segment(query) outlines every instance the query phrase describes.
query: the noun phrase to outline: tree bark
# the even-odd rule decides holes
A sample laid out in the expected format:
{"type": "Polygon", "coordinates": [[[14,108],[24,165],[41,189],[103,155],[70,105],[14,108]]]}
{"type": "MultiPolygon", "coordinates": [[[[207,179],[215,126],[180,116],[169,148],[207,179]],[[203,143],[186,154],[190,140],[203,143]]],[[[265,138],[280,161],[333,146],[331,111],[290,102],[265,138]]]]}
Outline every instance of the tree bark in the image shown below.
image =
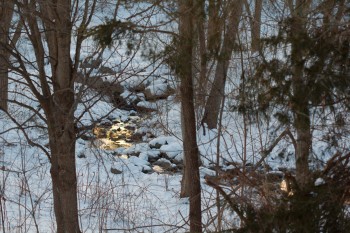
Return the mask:
{"type": "Polygon", "coordinates": [[[224,36],[223,43],[221,50],[219,55],[218,55],[214,81],[213,81],[210,93],[206,103],[204,115],[202,122],[207,124],[210,129],[216,128],[217,126],[221,103],[224,93],[226,78],[231,57],[233,51],[236,38],[238,32],[239,24],[242,12],[243,0],[239,0],[234,2],[231,6],[231,11],[229,17],[229,21],[227,27],[227,31],[224,36]]]}
{"type": "Polygon", "coordinates": [[[50,64],[53,69],[54,91],[50,111],[47,112],[49,126],[50,144],[52,155],[52,161],[51,172],[53,183],[54,204],[58,232],[77,233],[81,232],[79,226],[78,215],[77,192],[77,183],[75,157],[75,140],[74,117],[74,82],[72,62],[70,57],[71,37],[72,28],[70,14],[71,4],[71,0],[58,0],[56,4],[55,1],[42,4],[43,9],[47,10],[57,23],[55,26],[55,40],[52,38],[48,38],[48,46],[50,50],[50,55],[53,55],[54,61],[50,64]]]}
{"type": "Polygon", "coordinates": [[[0,0],[0,108],[7,112],[8,108],[8,65],[9,53],[6,48],[9,42],[9,30],[11,26],[12,17],[14,8],[14,1],[10,0],[0,0]]]}
{"type": "Polygon", "coordinates": [[[220,44],[221,34],[223,29],[223,25],[222,21],[223,21],[220,17],[220,10],[222,3],[223,5],[222,0],[209,0],[208,7],[208,33],[207,31],[208,37],[207,35],[208,40],[207,45],[209,54],[210,53],[216,55],[218,54],[220,48],[220,44]]]}
{"type": "MultiPolygon", "coordinates": [[[[196,83],[195,87],[197,87],[195,101],[196,99],[197,106],[205,106],[205,100],[208,81],[207,74],[207,63],[208,58],[206,38],[205,25],[205,1],[201,0],[195,0],[196,15],[194,20],[196,26],[196,30],[195,34],[197,35],[198,39],[198,43],[197,47],[199,51],[199,63],[198,67],[199,71],[199,76],[196,83]]],[[[192,60],[196,60],[194,56],[192,60]]]]}
{"type": "Polygon", "coordinates": [[[310,183],[310,173],[308,161],[312,142],[309,107],[308,102],[308,89],[307,84],[304,80],[303,75],[304,64],[303,55],[304,57],[303,41],[306,31],[306,12],[310,4],[302,0],[297,0],[292,11],[291,35],[292,43],[291,59],[292,65],[292,86],[293,90],[292,103],[292,110],[294,117],[294,122],[293,122],[296,132],[296,149],[295,153],[296,161],[296,179],[300,189],[302,190],[310,183]]]}
{"type": "Polygon", "coordinates": [[[57,232],[70,232],[75,233],[80,232],[78,218],[77,191],[77,183],[75,165],[75,142],[74,119],[73,115],[70,114],[72,106],[74,102],[74,95],[70,91],[65,91],[55,100],[61,102],[58,104],[53,102],[47,115],[51,115],[48,121],[49,130],[51,155],[51,172],[55,214],[57,225],[57,232]]]}
{"type": "Polygon", "coordinates": [[[201,193],[199,171],[199,155],[196,137],[196,121],[194,107],[193,80],[192,77],[193,36],[194,28],[193,21],[194,13],[193,0],[179,0],[180,17],[179,30],[180,35],[179,54],[179,65],[178,74],[181,82],[180,86],[182,105],[182,122],[183,136],[184,158],[185,162],[184,173],[184,177],[182,183],[188,190],[182,190],[182,193],[189,193],[190,208],[189,212],[190,232],[202,232],[201,219],[201,193]]]}
{"type": "Polygon", "coordinates": [[[71,46],[72,25],[71,18],[71,0],[48,0],[44,1],[33,1],[27,4],[19,5],[22,19],[25,23],[26,33],[32,45],[36,59],[36,64],[38,68],[38,76],[41,91],[37,90],[30,77],[24,77],[28,83],[43,109],[46,117],[48,128],[49,142],[51,157],[51,174],[55,216],[56,220],[58,233],[80,233],[78,217],[77,183],[75,157],[75,145],[76,137],[74,123],[75,98],[74,91],[74,82],[75,70],[72,63],[70,54],[71,46]],[[45,69],[46,45],[49,56],[49,60],[51,68],[51,77],[48,78],[45,69]],[[42,28],[44,28],[45,38],[43,35],[42,28]]]}
{"type": "Polygon", "coordinates": [[[261,24],[261,20],[262,6],[263,0],[255,0],[254,12],[254,16],[252,20],[251,31],[251,48],[252,52],[256,52],[260,50],[260,38],[261,24]]]}

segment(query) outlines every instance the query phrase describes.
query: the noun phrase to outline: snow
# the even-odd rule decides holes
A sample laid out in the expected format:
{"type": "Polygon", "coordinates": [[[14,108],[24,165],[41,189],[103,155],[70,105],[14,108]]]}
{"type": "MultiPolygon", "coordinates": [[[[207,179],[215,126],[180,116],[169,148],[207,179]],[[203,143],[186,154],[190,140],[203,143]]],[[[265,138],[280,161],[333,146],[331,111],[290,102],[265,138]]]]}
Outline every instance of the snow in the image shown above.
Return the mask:
{"type": "Polygon", "coordinates": [[[138,108],[139,107],[148,109],[153,110],[157,110],[158,108],[157,104],[153,102],[145,101],[141,101],[137,103],[138,108]]]}
{"type": "MultiPolygon", "coordinates": [[[[96,148],[86,141],[79,139],[76,144],[77,156],[85,155],[77,160],[78,192],[80,220],[83,232],[97,232],[101,229],[117,229],[121,232],[136,228],[144,232],[171,232],[175,231],[184,232],[189,229],[185,224],[188,214],[188,199],[179,197],[180,189],[181,173],[167,174],[162,166],[149,164],[148,160],[156,158],[162,153],[168,154],[168,159],[163,158],[158,161],[174,165],[169,159],[179,161],[183,160],[180,107],[180,103],[176,102],[176,98],[172,96],[164,102],[153,103],[142,101],[138,104],[152,105],[159,113],[150,115],[152,119],[139,119],[145,122],[143,126],[137,129],[138,132],[148,132],[152,129],[158,136],[150,141],[146,136],[145,142],[134,143],[130,148],[120,148],[110,151],[96,148]],[[167,124],[167,132],[152,126],[158,123],[167,124]],[[117,169],[121,174],[113,174],[110,169],[117,169]]],[[[11,230],[15,229],[24,222],[29,232],[35,232],[34,218],[29,211],[25,213],[20,220],[18,208],[23,212],[28,209],[33,211],[36,221],[41,232],[53,232],[55,228],[53,209],[52,190],[50,176],[50,165],[48,160],[38,148],[28,145],[20,132],[16,130],[11,130],[1,136],[10,144],[2,146],[0,156],[0,166],[7,169],[1,172],[3,179],[2,184],[7,209],[7,221],[11,230]]],[[[211,130],[207,129],[199,128],[197,137],[203,166],[199,168],[202,182],[204,215],[203,219],[204,223],[217,211],[212,208],[215,199],[212,195],[213,190],[205,184],[204,176],[215,176],[215,171],[207,167],[216,163],[217,152],[220,152],[220,162],[224,171],[235,167],[231,165],[226,165],[227,162],[243,161],[244,135],[241,125],[242,119],[238,116],[226,111],[223,121],[225,130],[219,135],[217,130],[211,130]],[[221,145],[218,145],[218,136],[220,136],[221,145]]],[[[125,122],[132,118],[135,112],[116,109],[107,101],[101,99],[93,93],[86,93],[75,114],[80,120],[81,124],[90,125],[102,119],[101,123],[108,122],[107,117],[125,122]],[[86,106],[92,106],[89,111],[85,111],[86,106]]],[[[293,148],[286,141],[282,141],[272,152],[266,162],[276,171],[281,167],[293,167],[293,148]],[[282,151],[284,156],[279,156],[282,151]]],[[[259,133],[256,128],[252,127],[247,130],[251,136],[247,139],[247,162],[253,163],[260,160],[259,133]]],[[[261,128],[265,132],[262,136],[264,145],[269,145],[280,131],[269,132],[274,130],[272,121],[270,124],[262,124],[261,128]]],[[[44,132],[34,129],[29,132],[29,136],[42,145],[47,144],[48,140],[44,132]]],[[[0,128],[4,132],[15,125],[2,114],[0,128]]],[[[320,143],[314,145],[314,151],[325,151],[327,143],[320,143]]],[[[315,182],[315,186],[323,185],[325,180],[318,178],[315,182]]],[[[133,96],[130,91],[124,91],[123,96],[133,96]]],[[[228,214],[227,219],[234,219],[233,214],[228,214]]],[[[15,112],[19,110],[10,108],[15,112]]]]}
{"type": "Polygon", "coordinates": [[[147,143],[138,143],[140,144],[135,144],[128,148],[123,151],[124,154],[130,154],[137,153],[146,152],[151,149],[149,148],[147,143]]]}
{"type": "Polygon", "coordinates": [[[126,172],[130,173],[134,175],[145,170],[151,170],[149,166],[150,164],[146,161],[142,159],[135,156],[132,156],[128,159],[120,158],[119,160],[118,157],[114,163],[113,162],[112,168],[114,168],[120,171],[125,173],[126,172]]]}
{"type": "Polygon", "coordinates": [[[216,174],[216,172],[212,170],[205,167],[200,167],[200,177],[203,178],[206,176],[215,176],[216,174]]]}
{"type": "Polygon", "coordinates": [[[176,137],[172,136],[162,136],[158,137],[154,139],[152,139],[149,143],[150,146],[156,146],[156,144],[163,145],[169,145],[171,143],[177,143],[178,141],[178,139],[176,137]]]}
{"type": "Polygon", "coordinates": [[[119,95],[124,98],[128,103],[129,104],[134,102],[135,101],[140,100],[144,101],[145,100],[145,96],[144,93],[136,93],[136,94],[132,92],[128,91],[130,90],[126,90],[121,94],[119,95]]]}
{"type": "Polygon", "coordinates": [[[167,92],[168,88],[167,84],[165,83],[160,83],[156,84],[157,83],[153,84],[152,84],[146,87],[146,91],[149,91],[151,95],[158,96],[164,95],[167,92]]]}
{"type": "MultiPolygon", "coordinates": [[[[125,88],[121,96],[130,103],[139,99],[138,107],[156,110],[156,113],[148,113],[146,118],[134,117],[135,111],[128,111],[115,108],[109,99],[102,98],[98,93],[86,90],[86,86],[75,84],[75,92],[82,90],[83,95],[74,114],[78,121],[77,126],[90,126],[99,122],[103,123],[113,119],[125,122],[131,119],[143,121],[136,131],[144,134],[142,142],[133,143],[132,147],[109,150],[102,149],[111,141],[104,139],[91,142],[78,139],[76,143],[79,211],[82,232],[100,232],[104,229],[119,229],[115,232],[188,232],[187,218],[188,214],[188,198],[180,198],[181,172],[165,173],[161,166],[151,164],[149,160],[158,158],[162,152],[168,157],[157,160],[174,167],[175,161],[183,161],[183,153],[181,127],[181,104],[175,94],[164,100],[151,102],[145,100],[145,93],[138,93],[133,90],[141,85],[153,95],[163,95],[171,88],[176,88],[176,81],[172,75],[164,76],[154,75],[146,70],[147,66],[137,53],[135,60],[131,62],[128,56],[121,55],[126,51],[118,51],[116,46],[117,55],[111,49],[103,54],[104,64],[113,65],[118,74],[105,76],[105,80],[112,82],[118,81],[125,88]],[[113,174],[110,169],[117,169],[121,174],[113,174]],[[151,140],[147,133],[151,133],[157,137],[151,140]]],[[[19,123],[28,127],[26,133],[31,140],[40,145],[42,149],[29,144],[21,131],[17,127],[4,113],[0,111],[0,198],[5,201],[6,213],[5,221],[10,232],[36,232],[36,223],[40,232],[55,232],[55,227],[50,170],[50,163],[43,149],[47,151],[48,137],[46,128],[32,128],[32,126],[45,126],[45,122],[34,111],[30,112],[21,106],[11,105],[9,110],[19,123]]],[[[248,124],[245,129],[243,116],[224,108],[222,123],[222,131],[211,130],[204,126],[198,127],[197,135],[199,150],[203,164],[200,170],[202,185],[203,222],[207,224],[216,213],[214,191],[204,183],[203,177],[217,174],[210,167],[219,161],[223,171],[236,168],[230,162],[239,164],[243,161],[254,164],[261,159],[261,151],[271,145],[282,131],[277,120],[272,118],[259,122],[259,127],[254,123],[248,124]]],[[[272,151],[265,161],[272,169],[271,173],[280,173],[279,168],[294,168],[294,149],[289,139],[285,137],[272,151]]],[[[327,132],[314,128],[313,154],[317,155],[312,164],[322,164],[337,150],[323,139],[327,132]]],[[[43,114],[28,87],[10,82],[10,99],[24,103],[43,114]]],[[[349,148],[347,137],[338,140],[340,148],[349,148]]],[[[231,227],[235,222],[234,215],[230,212],[226,217],[231,227]]],[[[325,180],[318,177],[313,185],[318,186],[325,184],[325,180]]],[[[81,52],[84,59],[94,52],[87,49],[81,52]]],[[[93,24],[98,25],[103,17],[94,17],[93,24]]],[[[11,73],[12,78],[23,81],[21,77],[11,73]]],[[[320,120],[315,120],[311,123],[316,126],[321,124],[320,120]]],[[[128,17],[131,13],[125,9],[123,17],[128,17]]],[[[34,55],[27,52],[29,60],[34,60],[34,55]]],[[[232,80],[232,87],[238,86],[237,80],[232,80]]],[[[91,47],[92,41],[86,41],[86,47],[91,47]]],[[[24,51],[31,49],[23,44],[24,51]]],[[[227,102],[236,103],[232,99],[227,102]]],[[[36,75],[35,70],[30,71],[36,75]]],[[[95,70],[93,74],[99,75],[95,70]]]]}
{"type": "Polygon", "coordinates": [[[317,178],[314,183],[314,186],[320,186],[326,183],[324,179],[322,178],[317,178]]]}
{"type": "Polygon", "coordinates": [[[163,145],[160,147],[160,151],[167,154],[170,158],[174,158],[181,153],[182,153],[183,149],[181,144],[178,142],[173,142],[171,143],[170,143],[163,145]]]}

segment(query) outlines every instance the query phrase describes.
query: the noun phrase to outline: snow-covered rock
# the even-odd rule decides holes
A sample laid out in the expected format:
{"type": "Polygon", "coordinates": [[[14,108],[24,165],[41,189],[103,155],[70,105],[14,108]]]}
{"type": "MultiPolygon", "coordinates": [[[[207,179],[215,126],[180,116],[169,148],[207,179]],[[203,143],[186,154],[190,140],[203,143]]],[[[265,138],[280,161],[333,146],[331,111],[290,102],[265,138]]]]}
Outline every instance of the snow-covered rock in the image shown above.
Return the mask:
{"type": "Polygon", "coordinates": [[[160,151],[161,152],[167,154],[168,157],[172,159],[174,158],[183,151],[183,149],[182,145],[178,142],[173,142],[168,144],[162,145],[161,144],[160,151]]]}
{"type": "Polygon", "coordinates": [[[138,102],[136,106],[138,110],[142,112],[143,111],[149,112],[150,111],[156,111],[158,108],[157,104],[153,102],[145,101],[141,101],[139,102],[138,102]]]}
{"type": "Polygon", "coordinates": [[[177,143],[179,141],[176,137],[172,136],[159,136],[159,137],[152,139],[149,143],[150,148],[155,148],[160,149],[160,147],[164,145],[168,145],[172,143],[177,143]]]}

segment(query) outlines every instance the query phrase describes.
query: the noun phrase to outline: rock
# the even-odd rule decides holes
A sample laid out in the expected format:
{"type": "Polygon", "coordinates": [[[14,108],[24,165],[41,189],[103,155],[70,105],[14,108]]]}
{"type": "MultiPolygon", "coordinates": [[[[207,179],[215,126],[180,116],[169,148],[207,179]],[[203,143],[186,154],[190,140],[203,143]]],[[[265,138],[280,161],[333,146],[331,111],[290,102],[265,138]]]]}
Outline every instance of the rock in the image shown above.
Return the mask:
{"type": "Polygon", "coordinates": [[[150,174],[153,173],[153,169],[152,168],[148,166],[144,166],[142,169],[142,172],[146,174],[150,174]]]}
{"type": "Polygon", "coordinates": [[[158,109],[158,107],[156,103],[147,101],[141,101],[136,104],[135,109],[136,110],[141,113],[147,113],[151,112],[159,110],[158,109]]]}
{"type": "Polygon", "coordinates": [[[167,154],[167,157],[173,159],[171,158],[175,158],[178,154],[182,153],[183,149],[182,144],[181,146],[179,142],[173,142],[161,146],[160,151],[163,153],[167,154]]]}
{"type": "Polygon", "coordinates": [[[154,139],[152,139],[149,143],[150,147],[153,146],[153,147],[158,144],[163,145],[167,145],[174,142],[178,142],[178,139],[176,137],[170,136],[162,136],[158,137],[154,139]]]}
{"type": "Polygon", "coordinates": [[[157,165],[164,169],[165,170],[166,170],[172,167],[172,163],[168,160],[164,158],[162,158],[153,163],[153,165],[157,165]]]}
{"type": "Polygon", "coordinates": [[[143,137],[143,134],[139,133],[135,133],[131,135],[127,140],[129,142],[141,142],[143,137]]]}
{"type": "Polygon", "coordinates": [[[131,109],[130,114],[129,116],[133,116],[131,117],[137,116],[137,112],[133,110],[132,111],[131,109]]]}
{"type": "Polygon", "coordinates": [[[179,154],[172,159],[172,162],[177,165],[182,164],[183,164],[183,154],[181,153],[179,154]]]}
{"type": "Polygon", "coordinates": [[[145,99],[145,97],[143,93],[137,93],[128,91],[130,90],[125,90],[124,92],[119,95],[124,98],[124,99],[128,104],[128,105],[132,106],[136,106],[140,101],[144,101],[145,99]]]}
{"type": "Polygon", "coordinates": [[[153,139],[157,137],[152,133],[150,132],[147,132],[145,136],[149,139],[153,139]]]}
{"type": "Polygon", "coordinates": [[[136,127],[134,126],[128,125],[124,127],[126,130],[135,131],[136,129],[136,127]]]}
{"type": "Polygon", "coordinates": [[[111,121],[114,123],[112,124],[117,124],[121,123],[121,120],[119,119],[115,119],[111,121]]]}
{"type": "Polygon", "coordinates": [[[159,148],[163,145],[159,143],[153,143],[155,144],[151,144],[148,146],[152,149],[161,149],[159,148]]]}
{"type": "Polygon", "coordinates": [[[175,165],[173,163],[171,167],[167,169],[168,172],[175,173],[179,171],[178,167],[175,165]]]}
{"type": "Polygon", "coordinates": [[[83,134],[79,137],[83,140],[86,141],[90,141],[94,139],[94,137],[84,134],[83,134]]]}
{"type": "Polygon", "coordinates": [[[120,95],[119,93],[115,93],[113,96],[113,102],[114,106],[115,106],[120,109],[127,110],[132,110],[133,108],[133,107],[129,105],[125,99],[121,96],[120,95]]]}
{"type": "Polygon", "coordinates": [[[177,164],[177,169],[179,170],[183,170],[183,164],[177,164]]]}
{"type": "Polygon", "coordinates": [[[212,177],[216,175],[216,172],[210,169],[203,167],[201,167],[199,168],[200,172],[200,177],[211,176],[212,176],[212,177]]]}
{"type": "Polygon", "coordinates": [[[152,100],[165,99],[175,91],[166,83],[158,83],[156,84],[151,84],[145,88],[144,92],[146,100],[152,100]]]}
{"type": "Polygon", "coordinates": [[[151,164],[153,164],[160,158],[149,157],[148,160],[151,164]]]}
{"type": "Polygon", "coordinates": [[[111,167],[111,173],[116,174],[120,174],[123,172],[115,168],[111,167]]]}
{"type": "Polygon", "coordinates": [[[137,85],[135,85],[129,88],[130,91],[137,92],[144,92],[146,87],[146,83],[140,83],[137,85]]]}
{"type": "Polygon", "coordinates": [[[170,158],[168,154],[160,151],[159,157],[162,158],[164,158],[170,161],[171,158],[170,158]]]}
{"type": "Polygon", "coordinates": [[[109,121],[103,120],[105,121],[102,121],[99,125],[108,128],[106,127],[111,127],[112,125],[113,124],[109,121]]]}
{"type": "Polygon", "coordinates": [[[79,158],[86,158],[86,155],[84,153],[80,153],[76,156],[79,158]]]}
{"type": "Polygon", "coordinates": [[[137,151],[133,151],[133,152],[126,154],[130,157],[133,156],[138,157],[139,156],[141,152],[137,151]]]}

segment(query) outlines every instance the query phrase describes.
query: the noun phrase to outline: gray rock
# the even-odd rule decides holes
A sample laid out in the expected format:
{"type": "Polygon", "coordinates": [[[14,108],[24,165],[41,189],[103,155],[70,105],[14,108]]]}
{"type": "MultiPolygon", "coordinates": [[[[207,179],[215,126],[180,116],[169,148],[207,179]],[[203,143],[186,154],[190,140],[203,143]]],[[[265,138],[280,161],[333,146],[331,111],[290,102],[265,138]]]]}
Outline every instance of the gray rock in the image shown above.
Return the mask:
{"type": "Polygon", "coordinates": [[[165,170],[169,169],[170,167],[171,169],[171,165],[172,163],[168,160],[164,158],[162,158],[153,163],[153,165],[157,165],[161,167],[165,170]]]}
{"type": "Polygon", "coordinates": [[[123,172],[115,168],[111,167],[111,173],[116,174],[120,174],[123,172]]]}
{"type": "Polygon", "coordinates": [[[151,149],[161,149],[159,148],[163,145],[159,143],[155,143],[154,145],[150,144],[152,145],[149,145],[151,149]]]}

